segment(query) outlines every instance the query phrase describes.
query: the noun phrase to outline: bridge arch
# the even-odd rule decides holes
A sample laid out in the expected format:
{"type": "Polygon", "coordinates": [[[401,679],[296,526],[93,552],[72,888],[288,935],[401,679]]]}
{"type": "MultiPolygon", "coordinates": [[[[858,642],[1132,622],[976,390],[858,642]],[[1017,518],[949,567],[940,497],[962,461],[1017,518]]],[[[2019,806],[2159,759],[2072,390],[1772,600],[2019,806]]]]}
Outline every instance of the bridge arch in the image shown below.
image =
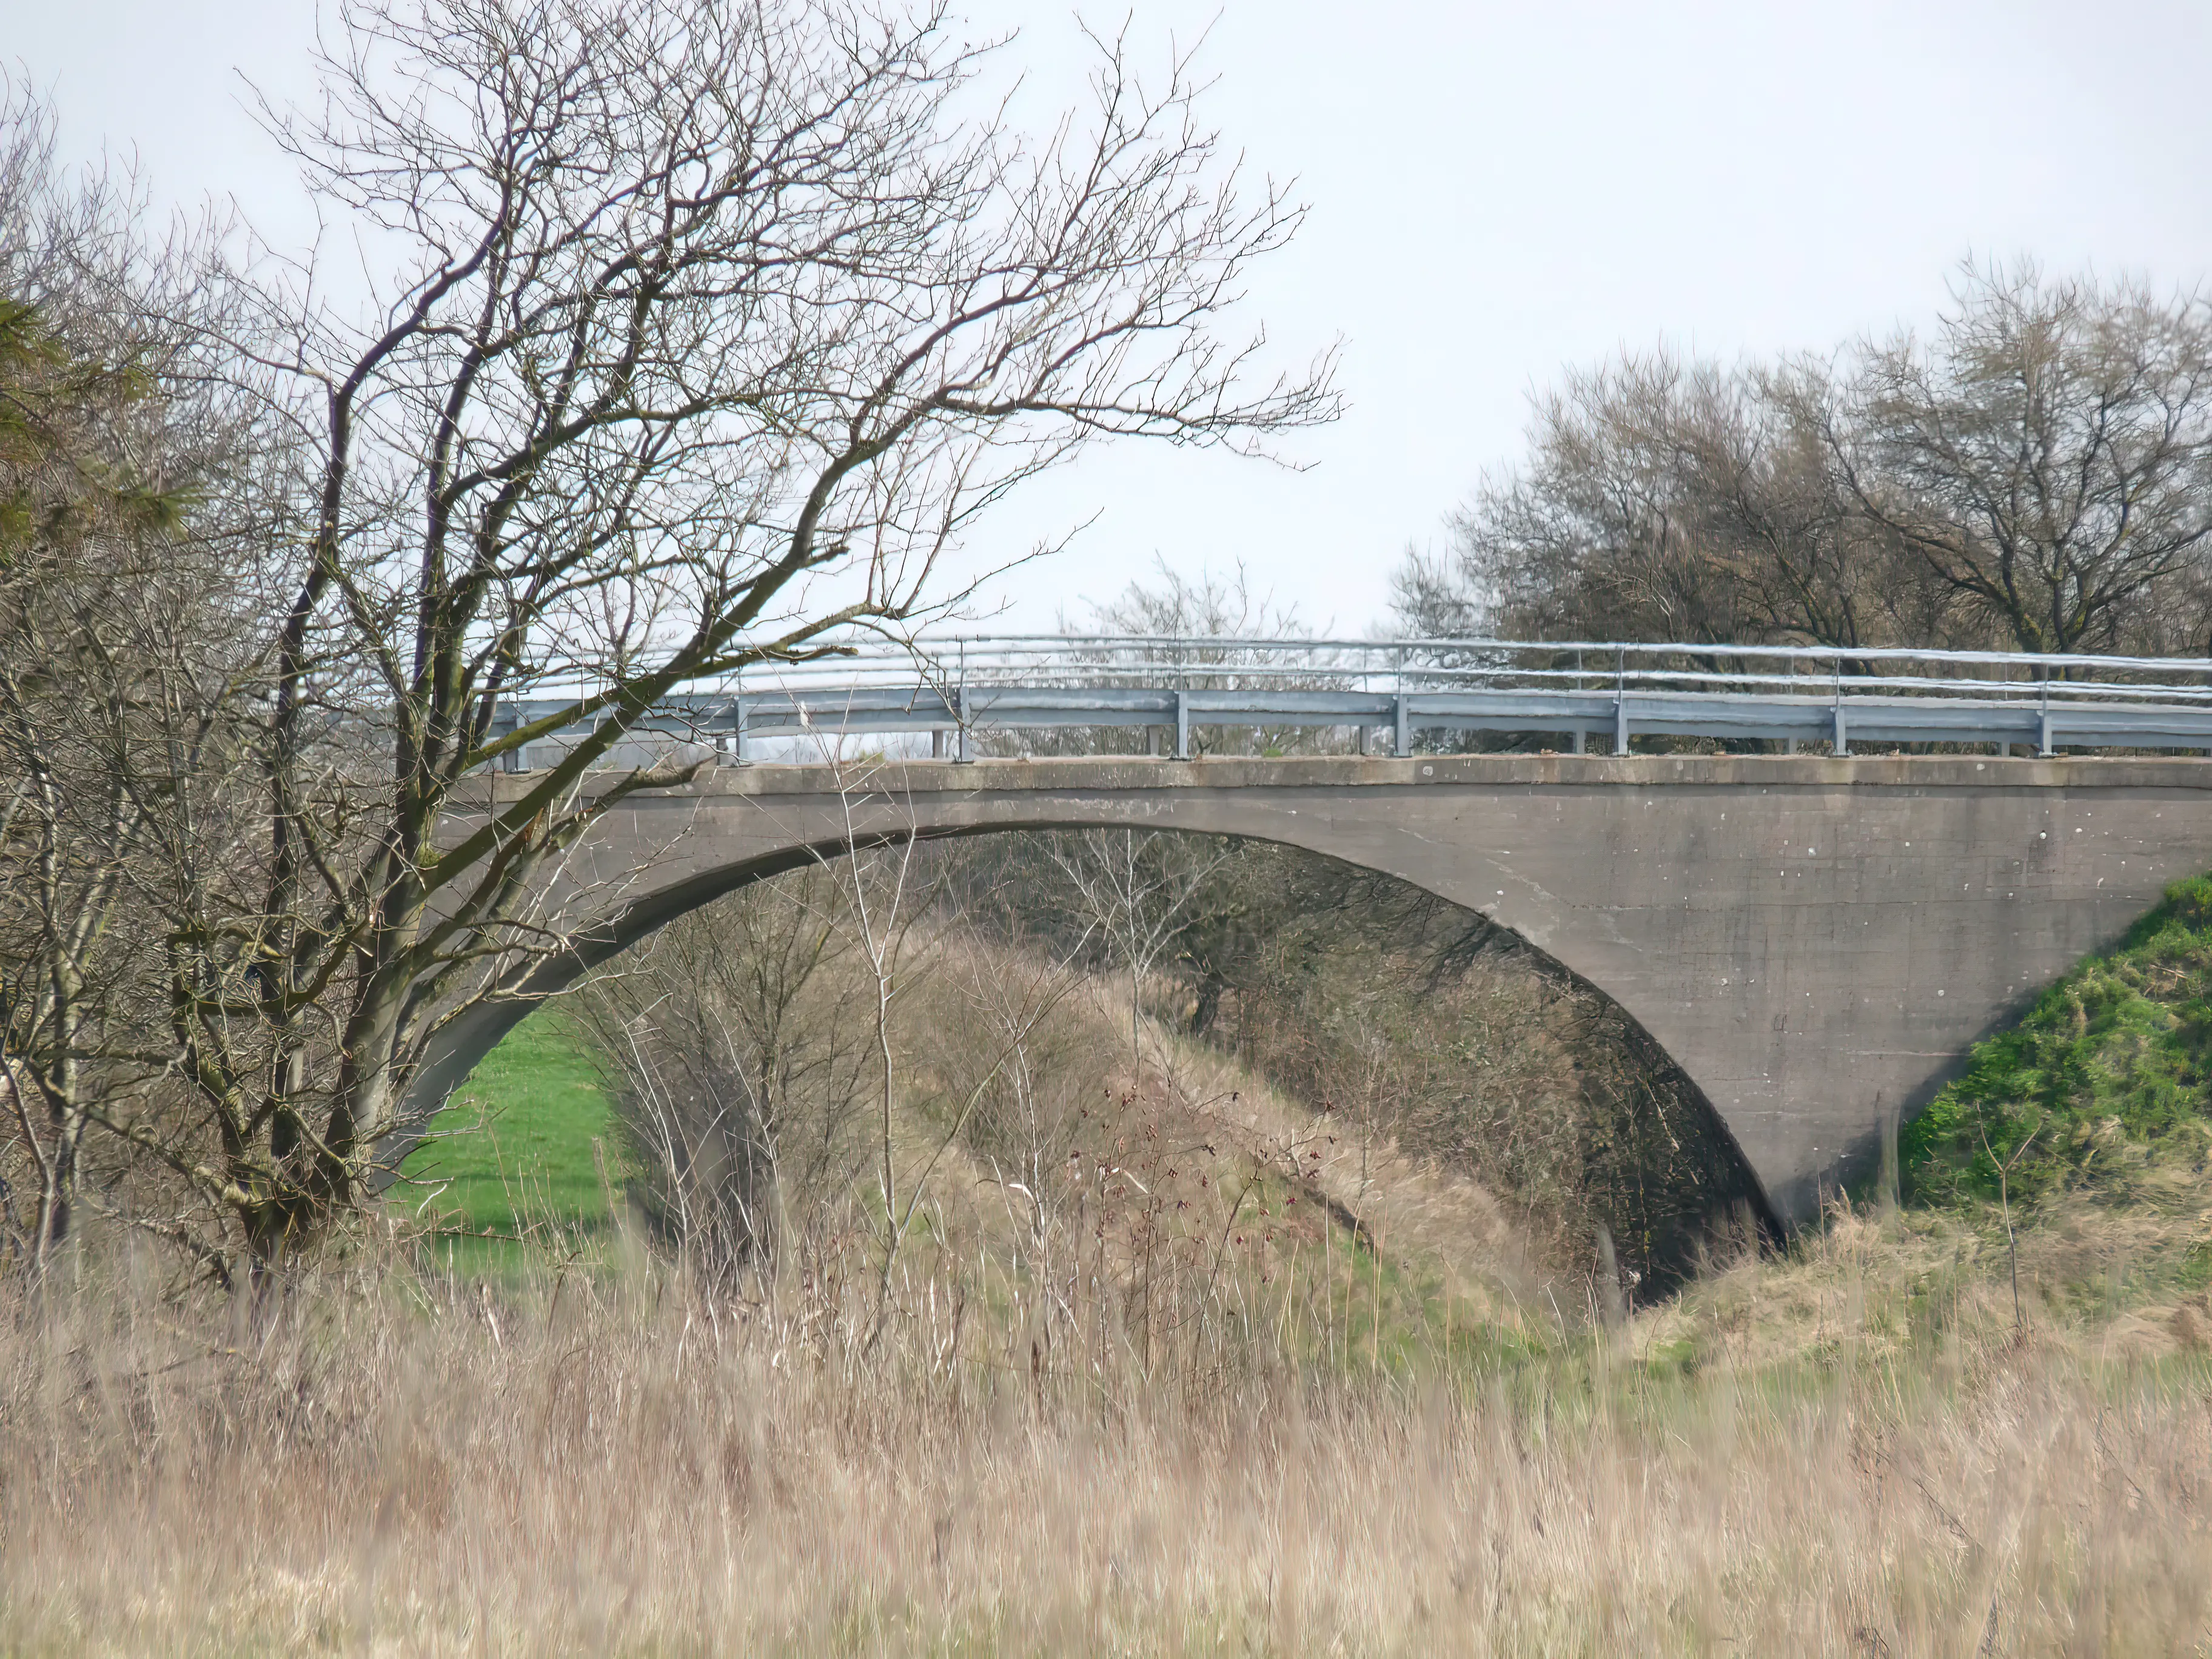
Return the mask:
{"type": "MultiPolygon", "coordinates": [[[[1132,827],[1118,817],[1095,816],[1079,820],[1072,814],[1066,821],[1023,824],[963,824],[872,836],[857,848],[844,839],[794,846],[736,864],[687,874],[633,902],[564,954],[539,964],[520,994],[485,1004],[459,1026],[456,1042],[440,1054],[441,1071],[416,1090],[418,1121],[459,1086],[498,1042],[540,1002],[580,984],[590,973],[683,916],[758,882],[868,849],[914,842],[935,842],[1072,830],[1132,827]]],[[[1681,1095],[1704,1126],[1690,1139],[1736,1173],[1721,1176],[1724,1204],[1747,1194],[1763,1213],[1765,1201],[1729,1128],[1696,1085],[1635,1020],[1595,986],[1508,929],[1500,929],[1544,963],[1544,970],[1571,982],[1580,994],[1596,999],[1625,1024],[1633,1059],[1681,1095]]],[[[1267,842],[1331,862],[1344,861],[1300,843],[1243,832],[1196,831],[1155,824],[1143,833],[1267,842]]],[[[1395,881],[1391,872],[1358,866],[1395,881]]],[[[1762,1224],[1772,1226],[1771,1214],[1761,1213],[1762,1224]]]]}
{"type": "Polygon", "coordinates": [[[2170,881],[2212,865],[2212,815],[2203,811],[2203,769],[2187,763],[1487,756],[1173,762],[1132,758],[892,763],[863,775],[808,765],[729,768],[699,785],[626,799],[581,842],[544,896],[550,912],[568,915],[568,950],[538,963],[526,980],[450,1024],[416,1078],[410,1102],[420,1122],[529,1008],[682,913],[750,883],[857,845],[1021,829],[1127,827],[1273,841],[1391,876],[1491,919],[1610,999],[1704,1096],[1785,1223],[1816,1214],[1821,1188],[1871,1158],[1884,1115],[1915,1111],[1955,1069],[1970,1046],[2078,957],[2115,939],[2170,881]]]}

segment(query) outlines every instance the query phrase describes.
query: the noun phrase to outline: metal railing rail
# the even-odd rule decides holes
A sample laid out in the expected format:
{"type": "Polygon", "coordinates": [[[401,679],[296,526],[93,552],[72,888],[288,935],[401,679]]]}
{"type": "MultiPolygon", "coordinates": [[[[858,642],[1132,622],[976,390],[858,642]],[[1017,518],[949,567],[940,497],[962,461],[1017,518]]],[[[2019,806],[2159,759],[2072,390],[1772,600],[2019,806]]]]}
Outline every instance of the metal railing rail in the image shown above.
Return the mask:
{"type": "MultiPolygon", "coordinates": [[[[684,688],[634,724],[636,732],[712,744],[741,763],[754,738],[932,732],[935,753],[970,759],[977,734],[1027,729],[1150,728],[1172,734],[1175,756],[1191,753],[1193,728],[1330,726],[1387,730],[1392,753],[1411,753],[1418,732],[1441,730],[1560,734],[1580,753],[1595,735],[1623,754],[1637,735],[1828,744],[1837,755],[1860,743],[2027,744],[2045,757],[2065,748],[2167,749],[2212,754],[2212,659],[1613,641],[1514,641],[1480,638],[1383,640],[1188,636],[943,634],[900,640],[858,635],[805,660],[758,665],[726,680],[684,688]]],[[[570,684],[501,705],[495,732],[557,718],[588,686],[570,684]]],[[[570,726],[548,733],[555,742],[583,729],[570,726]]]]}

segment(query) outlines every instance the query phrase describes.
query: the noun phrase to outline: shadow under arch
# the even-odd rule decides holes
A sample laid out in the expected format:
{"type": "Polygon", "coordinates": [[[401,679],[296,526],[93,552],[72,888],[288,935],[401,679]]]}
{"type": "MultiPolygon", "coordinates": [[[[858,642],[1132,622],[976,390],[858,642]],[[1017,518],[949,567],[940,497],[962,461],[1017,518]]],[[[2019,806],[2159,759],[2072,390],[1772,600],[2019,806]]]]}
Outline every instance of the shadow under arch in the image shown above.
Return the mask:
{"type": "Polygon", "coordinates": [[[1087,811],[1065,803],[1013,823],[995,817],[933,822],[910,811],[912,796],[904,822],[842,826],[835,835],[794,835],[777,845],[721,860],[708,855],[570,933],[565,948],[539,959],[512,986],[464,1011],[442,1030],[410,1084],[402,1128],[380,1147],[375,1186],[388,1186],[441,1108],[506,1034],[535,1009],[679,917],[758,882],[860,852],[905,844],[1043,831],[1113,829],[1205,836],[1267,844],[1351,866],[1387,881],[1402,883],[1498,930],[1549,975],[1610,1012],[1619,1024],[1619,1036],[1647,1073],[1664,1074],[1741,1176],[1736,1193],[1749,1203],[1760,1233],[1773,1239],[1784,1231],[1774,1206],[1728,1121],[1698,1081],[1631,1011],[1595,981],[1487,909],[1381,862],[1360,860],[1301,836],[1243,823],[1203,828],[1155,818],[1134,822],[1126,811],[1105,805],[1087,811]]]}

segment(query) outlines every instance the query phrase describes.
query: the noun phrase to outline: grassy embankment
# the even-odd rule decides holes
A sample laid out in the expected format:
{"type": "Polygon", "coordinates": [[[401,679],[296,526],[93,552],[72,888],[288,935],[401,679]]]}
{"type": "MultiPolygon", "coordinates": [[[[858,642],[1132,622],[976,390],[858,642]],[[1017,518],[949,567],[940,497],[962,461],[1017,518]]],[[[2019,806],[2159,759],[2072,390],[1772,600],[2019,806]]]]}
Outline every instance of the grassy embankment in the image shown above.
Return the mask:
{"type": "Polygon", "coordinates": [[[2020,1024],[1978,1046],[1968,1070],[1900,1135],[1907,1200],[1917,1206],[1970,1215],[2008,1208],[2032,1224],[2100,1225],[2129,1239],[2131,1269],[2146,1289],[2200,1293],[2212,1279],[2212,1205],[2203,1179],[2212,1159],[2212,877],[2178,883],[2110,953],[2087,960],[2044,993],[2020,1024]]]}
{"type": "Polygon", "coordinates": [[[410,1158],[404,1169],[424,1219],[436,1221],[437,1266],[462,1276],[487,1272],[505,1275],[550,1254],[599,1253],[609,1236],[622,1180],[622,1147],[601,1076],[577,1034],[556,1009],[543,1009],[521,1023],[486,1057],[437,1121],[433,1138],[410,1158]]]}
{"type": "Polygon", "coordinates": [[[2177,883],[2109,954],[2087,959],[2045,992],[2019,1024],[1978,1046],[1967,1073],[1903,1133],[1912,1193],[1923,1201],[2000,1200],[1999,1165],[2008,1165],[2010,1194],[2032,1200],[2065,1185],[2130,1189],[2145,1172],[2199,1161],[2208,1146],[2207,1097],[2212,1097],[2212,876],[2177,883]]]}
{"type": "Polygon", "coordinates": [[[1887,1364],[1948,1352],[1956,1342],[2025,1341],[2070,1346],[2104,1363],[2200,1365],[2212,1338],[2212,878],[2180,882],[2111,951],[2085,960],[2043,993],[2021,1022],[1977,1046],[1966,1073],[1899,1134],[1903,1207],[1890,1214],[1870,1191],[1776,1258],[1713,1273],[1638,1320],[1642,1353],[1652,1363],[1682,1366],[1830,1364],[1853,1352],[1887,1364]]]}

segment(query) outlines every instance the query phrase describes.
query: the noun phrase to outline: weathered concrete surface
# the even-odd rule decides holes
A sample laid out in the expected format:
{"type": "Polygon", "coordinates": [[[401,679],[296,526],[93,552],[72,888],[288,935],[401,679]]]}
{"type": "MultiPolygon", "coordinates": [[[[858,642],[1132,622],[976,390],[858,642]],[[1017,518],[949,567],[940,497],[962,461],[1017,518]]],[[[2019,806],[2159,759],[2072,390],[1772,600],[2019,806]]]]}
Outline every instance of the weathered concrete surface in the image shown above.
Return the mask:
{"type": "MultiPolygon", "coordinates": [[[[2212,867],[2212,763],[2197,761],[1524,756],[1262,761],[1097,759],[895,765],[872,775],[860,794],[816,766],[732,768],[689,788],[632,799],[580,848],[566,894],[585,916],[573,955],[544,964],[527,989],[548,994],[685,908],[848,841],[1042,826],[1122,825],[1268,838],[1388,872],[1496,919],[1618,1000],[1705,1091],[1784,1219],[1813,1214],[1820,1188],[1872,1157],[1884,1110],[1911,1114],[1954,1073],[1967,1049],[2082,955],[2109,945],[2176,878],[2212,867]]],[[[440,1100],[522,1012],[520,1005],[494,1005],[460,1022],[416,1086],[418,1102],[440,1100]]]]}

